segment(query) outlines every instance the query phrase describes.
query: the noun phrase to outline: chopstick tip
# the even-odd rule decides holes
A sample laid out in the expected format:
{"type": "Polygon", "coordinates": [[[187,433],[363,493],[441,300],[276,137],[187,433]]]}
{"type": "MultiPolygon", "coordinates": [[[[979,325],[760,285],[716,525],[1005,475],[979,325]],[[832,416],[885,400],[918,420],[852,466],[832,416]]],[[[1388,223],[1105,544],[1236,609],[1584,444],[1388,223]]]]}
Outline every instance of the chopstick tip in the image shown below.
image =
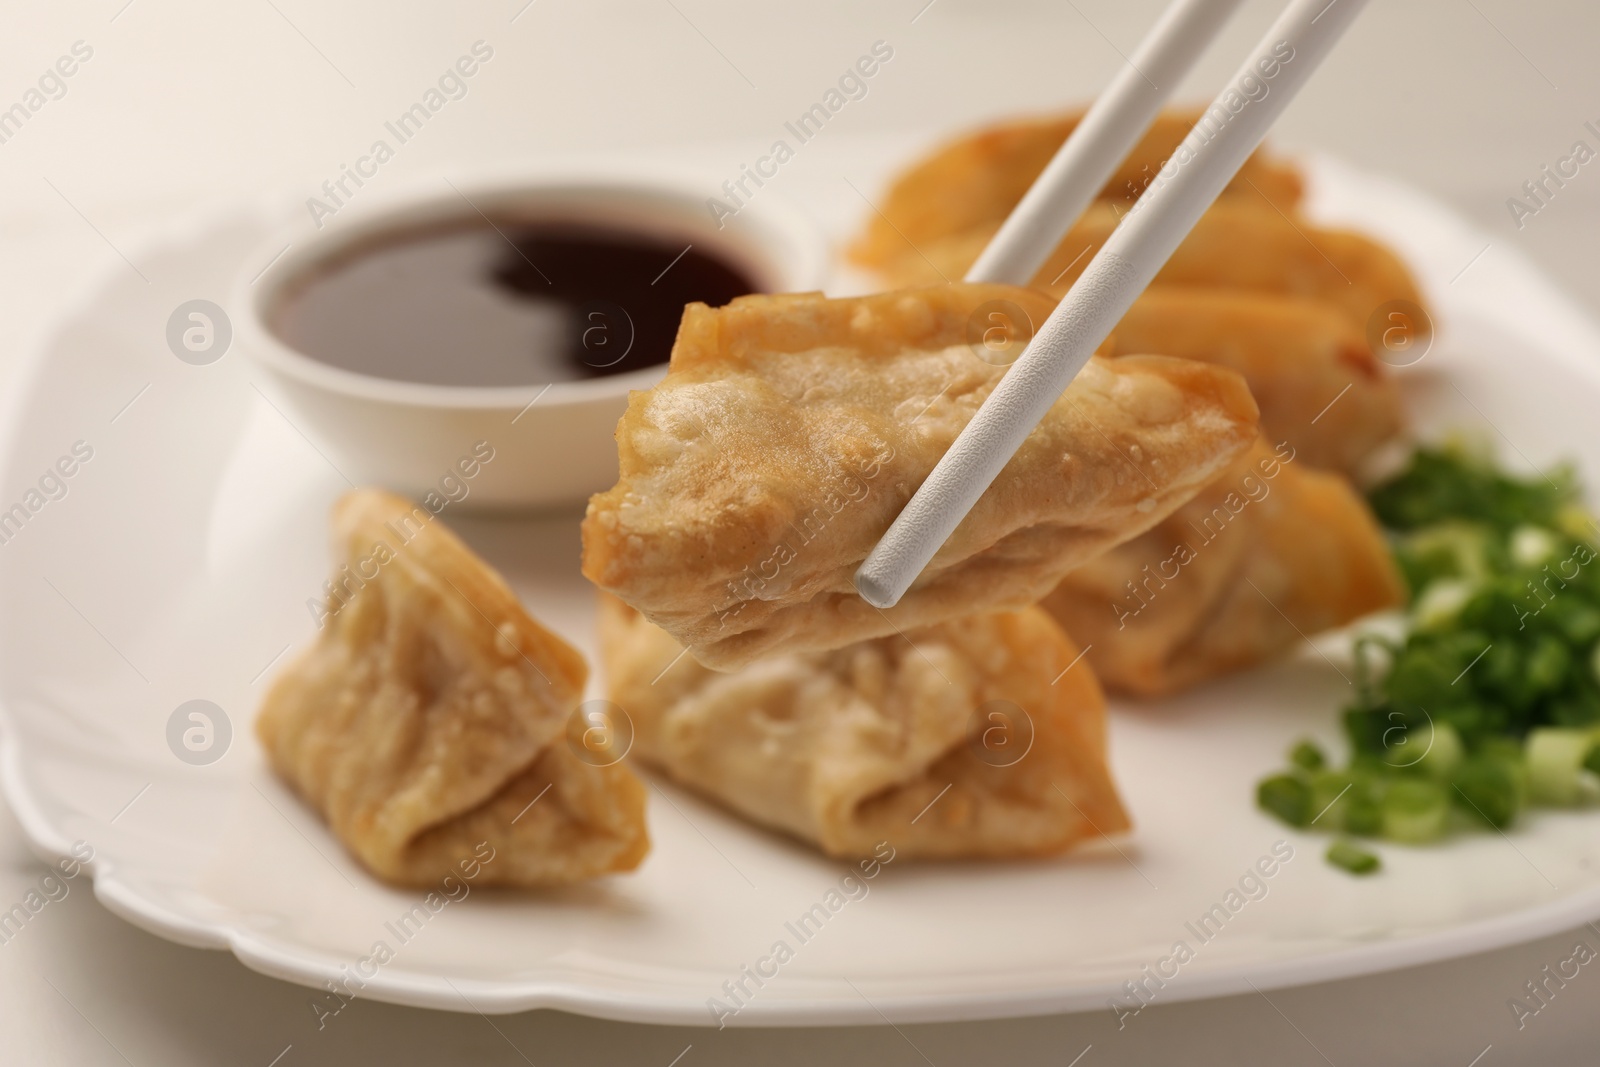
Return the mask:
{"type": "Polygon", "coordinates": [[[862,599],[876,608],[885,609],[893,607],[899,600],[904,590],[895,589],[892,582],[886,582],[881,575],[873,573],[872,561],[870,559],[859,568],[854,577],[854,585],[862,599]]]}

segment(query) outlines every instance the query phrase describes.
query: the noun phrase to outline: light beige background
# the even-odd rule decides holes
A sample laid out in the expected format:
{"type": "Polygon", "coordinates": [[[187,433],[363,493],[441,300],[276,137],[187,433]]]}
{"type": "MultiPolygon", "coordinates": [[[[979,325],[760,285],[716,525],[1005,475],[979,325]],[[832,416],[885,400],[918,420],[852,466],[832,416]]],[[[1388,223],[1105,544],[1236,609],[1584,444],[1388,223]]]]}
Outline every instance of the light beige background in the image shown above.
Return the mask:
{"type": "MultiPolygon", "coordinates": [[[[375,180],[389,183],[444,168],[461,171],[581,152],[703,145],[733,173],[877,38],[893,43],[896,59],[830,127],[849,137],[924,135],[1010,112],[1047,109],[1092,94],[1117,68],[1161,5],[1148,0],[835,0],[791,4],[698,0],[498,0],[492,3],[277,0],[8,0],[0,9],[0,110],[10,105],[78,39],[95,54],[0,152],[0,370],[9,386],[20,353],[87,275],[184,211],[268,192],[309,196],[477,38],[495,47],[494,61],[375,180]]],[[[1576,937],[1600,944],[1593,929],[1448,964],[1273,994],[1154,1008],[1120,1035],[1109,1013],[984,1024],[787,1032],[721,1032],[626,1026],[546,1013],[489,1020],[358,1003],[318,1032],[303,990],[252,974],[226,955],[172,947],[109,916],[82,884],[0,948],[0,1058],[8,1063],[131,1064],[397,1064],[618,1063],[691,1067],[712,1063],[967,1064],[1238,1063],[1297,1063],[1562,1064],[1592,1061],[1600,1028],[1600,977],[1585,971],[1519,1033],[1505,1004],[1543,966],[1566,958],[1576,937]]],[[[1589,165],[1519,231],[1504,204],[1530,178],[1600,126],[1600,8],[1572,0],[1374,0],[1346,42],[1281,123],[1279,141],[1329,150],[1427,189],[1486,228],[1495,249],[1524,249],[1567,289],[1600,313],[1600,274],[1593,266],[1600,201],[1600,161],[1589,165]]],[[[1248,2],[1181,95],[1208,96],[1276,12],[1276,2],[1248,2]]],[[[0,811],[0,901],[17,900],[41,876],[12,820],[0,811]]]]}

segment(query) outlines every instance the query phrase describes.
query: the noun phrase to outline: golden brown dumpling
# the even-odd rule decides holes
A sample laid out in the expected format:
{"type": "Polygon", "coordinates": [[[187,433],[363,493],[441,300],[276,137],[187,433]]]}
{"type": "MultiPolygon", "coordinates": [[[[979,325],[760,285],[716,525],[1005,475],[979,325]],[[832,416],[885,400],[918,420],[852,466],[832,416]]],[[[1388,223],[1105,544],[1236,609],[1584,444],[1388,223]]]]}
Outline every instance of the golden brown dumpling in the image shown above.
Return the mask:
{"type": "MultiPolygon", "coordinates": [[[[883,270],[907,254],[910,246],[920,247],[985,226],[996,227],[1013,209],[1082,118],[1082,109],[1059,115],[1003,121],[953,140],[901,173],[878,204],[882,214],[874,212],[849,253],[856,263],[883,270]]],[[[1175,109],[1162,112],[1100,193],[1101,198],[1125,206],[1138,197],[1200,117],[1199,109],[1175,109]]],[[[1285,211],[1293,211],[1301,196],[1301,181],[1296,169],[1258,152],[1249,159],[1223,195],[1266,196],[1285,211]]]]}
{"type": "Polygon", "coordinates": [[[583,526],[583,571],[593,582],[643,612],[709,666],[731,670],[773,652],[822,650],[978,612],[1027,605],[1045,594],[1073,567],[1156,523],[1247,449],[1256,434],[1257,408],[1241,378],[1221,367],[1157,356],[1090,361],[896,607],[881,612],[856,595],[852,574],[1005,372],[981,342],[989,309],[1003,304],[1038,325],[1054,307],[1051,299],[1028,289],[964,284],[846,299],[811,294],[743,297],[720,309],[688,305],[665,379],[652,390],[633,393],[617,433],[621,474],[617,487],[592,497],[583,526]]]}
{"type": "Polygon", "coordinates": [[[1364,502],[1341,476],[1305,467],[1288,444],[1270,446],[1263,440],[1211,485],[1152,530],[1072,572],[1041,604],[1088,650],[1087,658],[1109,690],[1143,696],[1167,695],[1216,676],[1253,666],[1281,655],[1306,637],[1402,602],[1403,586],[1381,533],[1364,502]]]}
{"type": "Polygon", "coordinates": [[[1403,404],[1397,385],[1369,348],[1364,333],[1332,306],[1320,301],[1285,297],[1255,291],[1154,286],[1140,297],[1116,327],[1110,340],[1111,354],[1160,354],[1220,364],[1241,373],[1260,407],[1262,432],[1270,441],[1287,441],[1301,463],[1354,476],[1373,452],[1398,436],[1404,427],[1403,404]]]}
{"type": "MultiPolygon", "coordinates": [[[[1263,201],[1240,196],[1219,199],[1205,213],[1154,279],[1156,285],[1212,287],[1322,300],[1340,309],[1350,322],[1362,330],[1383,304],[1400,299],[1420,304],[1420,293],[1408,270],[1388,248],[1360,234],[1285,216],[1263,201]]],[[[1000,223],[994,222],[909,248],[880,270],[889,283],[903,287],[961,278],[987,244],[1000,223]]],[[[1104,200],[1091,206],[1074,225],[1032,282],[1060,296],[1071,287],[1120,222],[1122,212],[1104,200]]]]}
{"type": "Polygon", "coordinates": [[[335,591],[319,638],[274,679],[256,724],[271,766],[325,817],[334,832],[373,873],[394,884],[432,886],[465,862],[479,861],[478,885],[553,886],[636,867],[648,850],[644,787],[627,768],[579,759],[565,739],[568,718],[580,700],[588,670],[580,653],[533,621],[504,581],[427,511],[384,491],[360,490],[343,496],[334,510],[335,591]]]}
{"type": "Polygon", "coordinates": [[[1033,856],[1055,853],[1088,838],[1125,831],[1129,824],[1105,765],[1104,697],[1070,639],[1039,609],[981,615],[829,652],[779,655],[733,673],[714,673],[685,655],[672,637],[608,596],[601,607],[602,659],[611,697],[634,720],[634,754],[686,785],[760,824],[793,834],[838,857],[868,856],[884,841],[900,856],[949,857],[1033,856]]]}

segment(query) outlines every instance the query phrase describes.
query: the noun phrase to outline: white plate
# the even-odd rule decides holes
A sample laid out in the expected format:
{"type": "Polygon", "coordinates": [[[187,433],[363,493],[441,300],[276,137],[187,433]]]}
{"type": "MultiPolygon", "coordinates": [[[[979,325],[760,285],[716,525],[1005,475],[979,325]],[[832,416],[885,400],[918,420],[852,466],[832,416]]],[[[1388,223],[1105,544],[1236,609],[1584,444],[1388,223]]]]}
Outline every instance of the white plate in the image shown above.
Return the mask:
{"type": "MultiPolygon", "coordinates": [[[[165,321],[177,304],[199,297],[217,299],[260,224],[243,216],[195,224],[137,257],[148,284],[120,264],[86,295],[38,358],[13,415],[0,477],[0,509],[9,508],[79,439],[95,454],[0,550],[0,697],[4,706],[3,787],[32,842],[51,857],[88,841],[98,899],[133,923],[184,944],[229,949],[251,968],[314,987],[344,977],[383,940],[395,955],[360,986],[362,996],[436,1008],[501,1012],[548,1006],[624,1020],[708,1024],[707,1001],[783,938],[797,954],[730,1022],[756,1025],[945,1020],[1100,1008],[1184,940],[1195,953],[1154,997],[1171,1002],[1388,969],[1540,936],[1600,915],[1600,823],[1590,816],[1538,812],[1507,837],[1483,832],[1426,850],[1383,846],[1384,874],[1357,881],[1323,864],[1324,837],[1289,832],[1253,808],[1253,782],[1280,764],[1287,742],[1309,730],[1336,741],[1335,710],[1348,690],[1315,652],[1159,706],[1115,709],[1112,760],[1138,829],[1128,840],[1053,862],[1005,864],[892,864],[802,946],[785,927],[836,884],[846,869],[667,786],[651,790],[652,853],[637,873],[553,896],[479,892],[444,909],[403,945],[389,927],[417,901],[364,875],[315,818],[266,773],[250,727],[268,664],[313,633],[307,606],[325,577],[325,511],[344,483],[253,386],[243,359],[190,367],[166,350],[165,321]],[[213,700],[232,723],[232,745],[210,766],[186,765],[167,746],[168,718],[191,699],[213,700]],[[1205,944],[1188,929],[1281,839],[1296,855],[1205,944]]],[[[1600,439],[1588,432],[1600,400],[1600,334],[1525,263],[1436,206],[1393,185],[1318,162],[1316,207],[1394,242],[1420,271],[1446,328],[1429,357],[1405,375],[1423,431],[1490,422],[1511,459],[1577,458],[1590,480],[1600,479],[1600,439]]],[[[576,514],[522,521],[455,518],[444,516],[509,577],[535,614],[593,654],[590,592],[579,575],[576,514]]]]}

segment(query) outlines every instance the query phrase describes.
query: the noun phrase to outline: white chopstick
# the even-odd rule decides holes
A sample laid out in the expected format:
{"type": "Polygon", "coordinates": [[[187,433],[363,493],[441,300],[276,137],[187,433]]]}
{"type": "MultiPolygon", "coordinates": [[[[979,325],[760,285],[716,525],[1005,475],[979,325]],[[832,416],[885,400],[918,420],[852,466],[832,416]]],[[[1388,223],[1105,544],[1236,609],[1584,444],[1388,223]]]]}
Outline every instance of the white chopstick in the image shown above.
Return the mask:
{"type": "Polygon", "coordinates": [[[1276,118],[1307,82],[1367,0],[1293,0],[1151,183],[868,556],[854,577],[857,590],[867,602],[881,608],[895,605],[1102,342],[1261,141],[1276,118]]]}
{"type": "Polygon", "coordinates": [[[1173,0],[1107,88],[1102,92],[966,274],[965,281],[1026,285],[1039,271],[1076,219],[1082,214],[1150,126],[1165,101],[1242,0],[1173,0]]]}

